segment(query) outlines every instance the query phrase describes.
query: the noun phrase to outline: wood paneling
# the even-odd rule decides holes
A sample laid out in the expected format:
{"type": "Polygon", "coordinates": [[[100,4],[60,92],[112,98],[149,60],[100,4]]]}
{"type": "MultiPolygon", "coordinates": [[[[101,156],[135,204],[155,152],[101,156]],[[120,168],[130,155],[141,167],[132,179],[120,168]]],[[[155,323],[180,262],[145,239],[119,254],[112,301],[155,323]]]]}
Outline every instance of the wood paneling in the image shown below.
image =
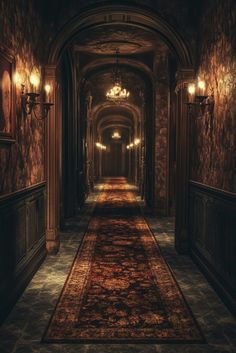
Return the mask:
{"type": "Polygon", "coordinates": [[[0,323],[11,308],[15,301],[27,284],[37,269],[44,258],[46,253],[45,240],[45,183],[41,183],[33,187],[28,188],[1,198],[0,201],[0,300],[1,304],[0,323]]]}
{"type": "Polygon", "coordinates": [[[235,233],[236,225],[236,195],[213,188],[194,182],[190,182],[189,217],[190,245],[191,252],[193,257],[203,270],[203,271],[212,282],[224,301],[228,304],[233,313],[236,314],[236,241],[235,233]]]}

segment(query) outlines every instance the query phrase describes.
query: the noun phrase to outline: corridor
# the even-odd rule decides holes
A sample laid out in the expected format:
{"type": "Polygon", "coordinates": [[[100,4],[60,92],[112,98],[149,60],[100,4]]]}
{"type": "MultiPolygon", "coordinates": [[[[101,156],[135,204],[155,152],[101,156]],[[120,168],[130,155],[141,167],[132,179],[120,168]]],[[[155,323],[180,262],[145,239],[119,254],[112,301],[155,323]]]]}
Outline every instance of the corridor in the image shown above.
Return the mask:
{"type": "MultiPolygon", "coordinates": [[[[219,299],[204,277],[188,256],[181,256],[176,253],[173,242],[173,218],[164,218],[157,220],[148,214],[136,194],[136,188],[126,183],[124,178],[112,178],[97,186],[96,191],[87,201],[81,216],[70,220],[67,225],[67,231],[62,233],[62,248],[55,258],[48,257],[39,270],[10,314],[0,331],[0,349],[1,353],[40,352],[66,352],[70,353],[77,352],[91,353],[96,352],[134,353],[165,352],[207,352],[214,353],[235,352],[235,342],[236,322],[219,299]],[[167,271],[167,283],[173,274],[179,286],[171,284],[172,297],[169,308],[161,309],[160,303],[155,303],[155,295],[150,287],[150,273],[139,279],[138,267],[145,272],[145,255],[130,246],[130,242],[136,241],[135,237],[150,237],[149,242],[155,242],[145,222],[147,221],[161,251],[157,256],[163,256],[169,267],[161,270],[167,271]],[[74,291],[77,300],[81,278],[73,278],[70,271],[78,265],[79,261],[85,261],[83,254],[86,237],[91,237],[91,232],[95,232],[97,237],[97,250],[93,252],[94,264],[86,276],[92,276],[89,280],[89,290],[80,313],[76,303],[67,308],[60,308],[63,304],[63,297],[69,296],[69,303],[74,300],[72,295],[74,291]],[[187,309],[187,315],[180,330],[174,338],[171,329],[165,340],[161,336],[164,327],[160,320],[160,313],[166,314],[165,320],[172,315],[167,310],[177,310],[180,322],[182,316],[187,309]],[[136,320],[121,323],[120,318],[132,318],[131,312],[127,317],[124,303],[128,304],[128,298],[137,316],[136,320]],[[74,309],[79,316],[73,325],[77,330],[76,335],[71,338],[71,331],[68,326],[70,321],[66,322],[67,318],[72,318],[74,309]],[[54,317],[55,325],[48,329],[50,317],[54,317]],[[181,298],[183,292],[191,311],[185,305],[181,298]],[[150,321],[137,320],[151,313],[154,317],[146,316],[150,321]],[[157,327],[157,331],[145,331],[149,327],[157,327]],[[191,330],[184,333],[186,321],[191,330]],[[198,324],[205,337],[204,340],[198,328],[198,324]],[[192,313],[197,321],[197,327],[192,318],[192,313]],[[75,256],[78,263],[72,264],[75,256]],[[115,336],[110,335],[113,327],[115,336]],[[120,338],[112,343],[113,337],[120,338]],[[154,320],[157,312],[159,320],[154,320]],[[109,337],[105,332],[109,327],[109,337]],[[88,328],[91,335],[86,336],[88,328]],[[179,296],[181,304],[177,306],[179,296]],[[145,341],[151,335],[152,340],[145,341]],[[63,289],[64,282],[68,284],[63,289]],[[62,309],[63,315],[58,314],[62,309]],[[143,285],[140,292],[139,285],[143,285]],[[122,337],[126,339],[122,344],[122,337]],[[83,330],[84,323],[87,329],[83,330]],[[129,225],[123,225],[128,221],[129,225]],[[130,255],[124,255],[128,251],[130,255]],[[57,329],[62,324],[61,329],[57,329]]],[[[167,289],[159,287],[157,291],[158,297],[163,289],[163,296],[167,295],[167,289]]],[[[170,286],[165,282],[160,281],[160,285],[170,286]]],[[[159,267],[158,278],[162,274],[159,267]]]]}
{"type": "Polygon", "coordinates": [[[235,42],[236,0],[32,0],[0,0],[0,304],[0,353],[72,352],[95,353],[151,352],[188,353],[236,353],[236,157],[236,47],[235,42]]]}

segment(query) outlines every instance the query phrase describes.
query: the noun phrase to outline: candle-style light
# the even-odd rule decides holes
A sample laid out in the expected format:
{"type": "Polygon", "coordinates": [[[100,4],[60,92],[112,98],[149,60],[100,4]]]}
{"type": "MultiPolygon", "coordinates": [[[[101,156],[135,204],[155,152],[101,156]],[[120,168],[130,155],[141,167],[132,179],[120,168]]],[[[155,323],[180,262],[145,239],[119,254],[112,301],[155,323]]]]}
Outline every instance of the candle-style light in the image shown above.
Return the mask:
{"type": "Polygon", "coordinates": [[[205,81],[201,80],[203,79],[198,78],[198,84],[199,92],[199,96],[204,96],[205,94],[206,86],[205,81]]]}
{"type": "Polygon", "coordinates": [[[48,115],[50,109],[54,104],[50,102],[50,93],[52,88],[51,85],[47,84],[44,87],[46,94],[46,101],[37,101],[40,94],[38,90],[40,83],[40,76],[39,72],[35,68],[31,73],[29,77],[29,81],[31,86],[30,92],[25,92],[25,81],[23,81],[22,76],[17,70],[13,77],[16,86],[21,86],[21,106],[25,116],[29,115],[34,116],[38,120],[44,120],[48,115]],[[41,109],[35,109],[39,104],[41,109]]]}
{"type": "Polygon", "coordinates": [[[33,71],[30,75],[30,82],[32,86],[33,90],[33,93],[37,93],[36,92],[38,88],[40,83],[40,79],[39,75],[38,75],[34,72],[33,71]]]}
{"type": "Polygon", "coordinates": [[[187,105],[188,103],[189,111],[191,110],[193,106],[200,107],[201,111],[201,115],[203,115],[207,109],[208,113],[213,113],[214,107],[214,96],[213,92],[212,94],[213,95],[209,96],[206,94],[206,84],[204,80],[199,77],[198,76],[196,83],[189,83],[188,88],[187,86],[188,96],[188,100],[187,105]]]}
{"type": "Polygon", "coordinates": [[[50,97],[51,90],[51,86],[48,84],[47,83],[44,87],[46,94],[46,102],[50,102],[51,95],[50,97]]]}
{"type": "Polygon", "coordinates": [[[196,94],[196,88],[195,84],[192,83],[188,85],[189,103],[190,102],[194,102],[195,92],[196,94]]]}
{"type": "Polygon", "coordinates": [[[95,144],[98,149],[102,150],[106,150],[107,148],[107,147],[99,142],[96,142],[95,144]]]}

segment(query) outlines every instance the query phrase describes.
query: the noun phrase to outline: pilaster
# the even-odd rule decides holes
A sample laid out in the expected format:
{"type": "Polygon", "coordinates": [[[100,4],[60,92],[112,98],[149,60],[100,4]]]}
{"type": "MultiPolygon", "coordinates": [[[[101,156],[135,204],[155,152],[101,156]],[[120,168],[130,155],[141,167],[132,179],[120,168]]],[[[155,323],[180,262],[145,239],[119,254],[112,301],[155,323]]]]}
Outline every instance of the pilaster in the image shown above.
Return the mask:
{"type": "Polygon", "coordinates": [[[177,79],[176,91],[177,97],[177,114],[176,129],[177,143],[176,180],[176,215],[175,238],[175,245],[178,252],[183,254],[188,253],[189,249],[188,226],[188,199],[189,197],[188,192],[189,170],[189,126],[187,106],[186,103],[188,99],[187,94],[187,86],[194,78],[194,71],[191,69],[180,69],[177,73],[176,77],[177,79]]]}
{"type": "Polygon", "coordinates": [[[45,80],[51,87],[51,99],[54,104],[51,108],[46,123],[46,175],[47,185],[46,192],[47,196],[46,219],[46,245],[48,253],[56,253],[59,249],[60,244],[58,232],[59,224],[59,177],[60,167],[59,169],[60,161],[60,123],[57,110],[58,105],[56,92],[57,88],[56,75],[56,66],[52,65],[45,66],[45,80]]]}

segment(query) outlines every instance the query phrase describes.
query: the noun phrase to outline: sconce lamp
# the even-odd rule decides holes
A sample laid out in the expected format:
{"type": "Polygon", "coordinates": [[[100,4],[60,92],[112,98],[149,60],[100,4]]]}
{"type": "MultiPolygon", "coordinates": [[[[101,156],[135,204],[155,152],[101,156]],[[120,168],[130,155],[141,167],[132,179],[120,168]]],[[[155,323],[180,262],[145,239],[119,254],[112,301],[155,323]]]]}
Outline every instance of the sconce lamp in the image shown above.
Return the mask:
{"type": "Polygon", "coordinates": [[[135,141],[126,146],[127,149],[131,149],[138,146],[140,144],[141,140],[137,138],[134,140],[135,141]]]}
{"type": "Polygon", "coordinates": [[[99,142],[96,142],[95,144],[98,149],[102,150],[106,150],[107,148],[107,147],[99,142]]]}
{"type": "Polygon", "coordinates": [[[51,107],[55,104],[51,102],[50,103],[50,98],[51,86],[47,83],[44,88],[45,90],[45,95],[46,101],[38,101],[37,99],[40,95],[41,94],[37,93],[38,86],[39,88],[40,80],[39,75],[35,74],[37,73],[32,72],[29,79],[31,84],[31,91],[29,92],[25,92],[25,85],[22,81],[20,76],[17,72],[15,75],[15,82],[16,84],[21,86],[21,106],[23,111],[25,115],[30,115],[34,114],[34,117],[38,120],[43,120],[47,118],[49,112],[51,107]],[[36,108],[39,104],[41,108],[41,113],[38,113],[36,108]]]}
{"type": "Polygon", "coordinates": [[[192,106],[200,107],[202,112],[203,114],[204,112],[207,107],[208,111],[212,113],[214,108],[214,96],[213,94],[209,96],[205,94],[206,90],[206,86],[205,81],[202,80],[198,77],[197,83],[190,83],[187,88],[188,92],[188,100],[187,104],[189,108],[194,107],[192,106]]]}

